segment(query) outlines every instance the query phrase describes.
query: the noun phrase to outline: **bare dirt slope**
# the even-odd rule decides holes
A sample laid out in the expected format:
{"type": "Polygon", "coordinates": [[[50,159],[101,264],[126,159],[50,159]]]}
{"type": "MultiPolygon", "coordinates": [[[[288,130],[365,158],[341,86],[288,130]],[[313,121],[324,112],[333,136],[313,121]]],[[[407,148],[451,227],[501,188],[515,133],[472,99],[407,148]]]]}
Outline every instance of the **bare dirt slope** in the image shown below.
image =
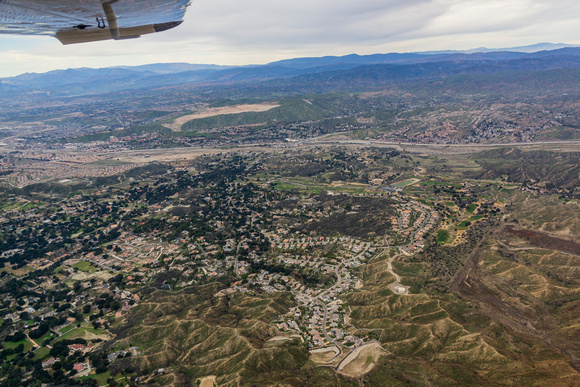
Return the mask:
{"type": "Polygon", "coordinates": [[[308,360],[308,353],[303,346],[292,342],[284,341],[265,344],[277,333],[268,323],[275,317],[286,312],[290,303],[287,297],[281,294],[270,297],[261,297],[242,295],[215,297],[219,290],[217,283],[185,291],[172,293],[157,291],[146,297],[132,312],[130,323],[117,333],[117,339],[129,341],[145,349],[143,354],[132,359],[140,369],[151,369],[164,368],[172,370],[167,377],[172,377],[177,385],[186,385],[188,381],[214,374],[217,385],[262,384],[265,380],[291,378],[290,374],[297,371],[308,360]]]}
{"type": "Polygon", "coordinates": [[[379,358],[386,353],[381,347],[378,342],[371,342],[354,349],[338,366],[338,372],[353,378],[358,378],[367,373],[377,364],[379,358]]]}
{"type": "Polygon", "coordinates": [[[551,236],[545,233],[523,229],[517,229],[512,226],[506,226],[503,231],[508,234],[525,239],[535,246],[542,248],[553,250],[557,250],[572,254],[580,254],[580,244],[575,242],[551,236]]]}
{"type": "Polygon", "coordinates": [[[280,106],[281,105],[270,103],[264,103],[260,104],[245,104],[239,105],[210,108],[205,109],[193,114],[182,116],[175,119],[173,123],[164,125],[165,126],[175,131],[179,131],[186,122],[193,120],[221,115],[245,113],[250,112],[264,112],[280,106]]]}
{"type": "MultiPolygon", "coordinates": [[[[521,282],[514,277],[514,272],[519,266],[502,263],[507,270],[499,270],[500,263],[495,263],[498,275],[482,266],[484,260],[482,251],[477,251],[455,277],[451,285],[451,290],[464,299],[473,303],[477,306],[477,312],[497,322],[511,330],[515,335],[529,339],[537,340],[568,358],[571,367],[580,372],[580,362],[578,358],[578,350],[580,342],[578,338],[571,340],[560,328],[562,321],[554,313],[549,304],[529,293],[524,286],[518,286],[521,282]]],[[[518,259],[515,255],[507,255],[511,260],[518,259]]],[[[580,383],[579,374],[575,374],[580,383]]]]}

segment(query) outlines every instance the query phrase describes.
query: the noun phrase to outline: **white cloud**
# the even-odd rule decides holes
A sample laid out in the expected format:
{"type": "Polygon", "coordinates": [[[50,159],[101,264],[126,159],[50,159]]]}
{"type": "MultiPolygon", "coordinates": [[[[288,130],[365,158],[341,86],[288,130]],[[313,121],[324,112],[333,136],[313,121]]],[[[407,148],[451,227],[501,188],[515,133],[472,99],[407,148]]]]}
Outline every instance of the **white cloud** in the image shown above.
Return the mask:
{"type": "Polygon", "coordinates": [[[183,24],[176,29],[130,41],[108,42],[63,46],[55,39],[40,37],[0,37],[0,76],[13,75],[27,71],[46,71],[51,69],[83,66],[92,67],[160,62],[177,62],[235,64],[264,63],[275,60],[300,56],[341,55],[352,53],[401,52],[446,49],[465,49],[483,46],[490,47],[506,47],[544,42],[580,43],[580,3],[576,0],[379,0],[297,0],[291,1],[269,0],[194,0],[183,24]]]}
{"type": "MultiPolygon", "coordinates": [[[[580,19],[580,3],[571,1],[549,2],[538,0],[513,0],[507,1],[503,0],[449,0],[444,2],[449,6],[447,12],[433,19],[423,31],[426,35],[437,35],[499,32],[504,31],[509,32],[524,28],[533,27],[537,28],[539,33],[546,33],[553,27],[566,20],[573,19],[577,21],[580,19]]],[[[571,32],[567,38],[574,37],[571,32]]]]}
{"type": "Polygon", "coordinates": [[[188,35],[213,37],[219,42],[237,47],[262,46],[276,48],[281,46],[298,48],[315,44],[370,44],[387,36],[394,36],[417,29],[442,12],[441,7],[431,0],[409,0],[404,2],[396,0],[341,1],[320,0],[314,1],[305,0],[283,1],[250,0],[243,2],[232,2],[228,0],[214,2],[200,2],[191,9],[191,20],[183,30],[181,39],[188,35]]]}

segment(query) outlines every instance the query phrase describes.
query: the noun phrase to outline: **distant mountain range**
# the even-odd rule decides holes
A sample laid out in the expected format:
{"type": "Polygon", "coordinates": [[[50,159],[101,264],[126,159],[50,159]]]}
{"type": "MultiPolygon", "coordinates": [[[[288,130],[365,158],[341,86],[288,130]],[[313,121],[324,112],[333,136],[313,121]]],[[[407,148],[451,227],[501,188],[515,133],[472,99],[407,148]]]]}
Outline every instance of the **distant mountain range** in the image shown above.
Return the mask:
{"type": "Polygon", "coordinates": [[[157,63],[155,64],[151,64],[135,66],[119,66],[116,68],[128,69],[134,71],[147,72],[161,74],[167,74],[183,72],[187,71],[210,70],[217,70],[231,68],[236,66],[227,66],[200,64],[178,63],[157,63]]]}
{"type": "Polygon", "coordinates": [[[498,49],[491,49],[483,47],[474,49],[467,50],[463,51],[465,53],[482,52],[503,51],[522,52],[533,53],[531,52],[554,50],[569,47],[580,47],[580,45],[574,45],[562,43],[538,43],[538,44],[508,48],[498,49]]]}
{"type": "Polygon", "coordinates": [[[580,48],[568,45],[543,43],[538,45],[499,50],[483,48],[464,52],[447,51],[442,52],[392,53],[386,54],[334,56],[288,59],[257,66],[224,66],[181,63],[163,63],[135,66],[125,66],[96,69],[84,68],[58,70],[40,74],[28,73],[13,77],[0,79],[0,98],[19,95],[46,94],[54,97],[87,95],[181,85],[189,85],[193,87],[216,86],[229,86],[237,84],[258,84],[270,87],[283,84],[305,88],[309,84],[313,92],[319,90],[320,86],[344,88],[354,84],[395,83],[418,79],[429,79],[463,74],[492,73],[507,71],[530,71],[580,67],[580,48]]]}

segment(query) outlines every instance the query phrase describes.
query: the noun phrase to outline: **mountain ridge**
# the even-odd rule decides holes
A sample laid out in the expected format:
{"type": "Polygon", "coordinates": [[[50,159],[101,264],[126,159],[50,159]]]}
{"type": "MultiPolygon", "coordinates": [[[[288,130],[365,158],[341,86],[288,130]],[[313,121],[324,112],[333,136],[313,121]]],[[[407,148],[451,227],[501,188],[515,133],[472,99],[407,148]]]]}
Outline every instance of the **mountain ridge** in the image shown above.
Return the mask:
{"type": "Polygon", "coordinates": [[[554,50],[547,50],[530,53],[505,51],[496,51],[485,53],[459,53],[445,54],[397,53],[365,55],[352,54],[340,57],[296,58],[274,62],[264,65],[230,67],[226,66],[186,64],[182,63],[154,64],[130,67],[122,66],[95,69],[83,68],[56,70],[45,73],[27,73],[14,77],[0,79],[0,93],[7,97],[43,92],[53,97],[64,96],[96,95],[105,93],[187,85],[195,87],[254,83],[259,85],[286,82],[299,85],[303,82],[348,82],[363,79],[367,82],[377,80],[390,83],[403,82],[412,79],[428,79],[467,73],[489,73],[519,70],[541,70],[580,67],[580,47],[565,47],[554,50]]]}

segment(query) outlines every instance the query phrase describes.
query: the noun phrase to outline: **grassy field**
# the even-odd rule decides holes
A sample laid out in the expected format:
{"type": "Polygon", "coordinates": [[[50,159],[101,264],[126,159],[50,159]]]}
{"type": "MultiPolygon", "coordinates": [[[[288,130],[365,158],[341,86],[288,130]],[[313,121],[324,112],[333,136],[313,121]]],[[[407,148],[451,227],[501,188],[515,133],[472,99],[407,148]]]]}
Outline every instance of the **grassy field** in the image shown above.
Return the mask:
{"type": "Polygon", "coordinates": [[[79,379],[79,380],[83,380],[92,379],[96,380],[100,386],[103,385],[107,385],[107,379],[111,377],[111,375],[109,371],[99,374],[95,374],[80,378],[79,379]]]}
{"type": "Polygon", "coordinates": [[[471,223],[467,220],[464,220],[455,226],[456,229],[459,230],[467,230],[470,224],[471,223]]]}
{"type": "Polygon", "coordinates": [[[437,243],[441,245],[446,243],[448,241],[449,237],[449,233],[447,230],[441,229],[437,231],[437,243]]]}
{"type": "Polygon", "coordinates": [[[40,338],[36,340],[37,344],[42,345],[43,342],[48,339],[52,339],[58,336],[54,333],[50,332],[40,338]]]}
{"type": "Polygon", "coordinates": [[[391,186],[395,187],[402,188],[413,185],[421,181],[421,179],[415,178],[410,178],[394,184],[391,186]]]}
{"type": "Polygon", "coordinates": [[[451,169],[455,172],[472,171],[476,171],[481,169],[481,167],[477,162],[466,155],[458,155],[448,154],[443,157],[433,156],[427,158],[423,158],[415,156],[413,156],[413,161],[418,162],[424,167],[439,167],[444,166],[451,169]]]}
{"type": "Polygon", "coordinates": [[[24,276],[32,271],[34,271],[34,269],[28,266],[24,266],[18,269],[13,269],[9,266],[5,266],[4,268],[0,269],[0,272],[6,272],[18,277],[24,276]]]}
{"type": "Polygon", "coordinates": [[[76,326],[72,325],[68,325],[64,327],[59,331],[62,334],[64,334],[76,328],[76,326]]]}
{"type": "Polygon", "coordinates": [[[467,206],[467,213],[471,214],[477,209],[477,205],[473,203],[467,206]]]}
{"type": "Polygon", "coordinates": [[[3,344],[5,349],[12,349],[17,347],[18,345],[23,344],[24,348],[24,352],[26,352],[30,350],[33,346],[31,342],[26,339],[16,342],[4,342],[3,344]]]}
{"type": "Polygon", "coordinates": [[[72,265],[72,267],[84,272],[90,273],[94,273],[98,271],[98,269],[96,268],[88,262],[84,261],[80,261],[72,265]]]}
{"type": "Polygon", "coordinates": [[[47,356],[49,354],[50,350],[49,348],[45,347],[40,347],[42,348],[38,348],[35,352],[34,350],[35,359],[40,360],[41,360],[47,356]]]}
{"type": "Polygon", "coordinates": [[[95,329],[91,326],[87,324],[83,324],[81,327],[72,329],[65,334],[61,336],[54,341],[69,340],[78,338],[82,338],[89,339],[99,337],[104,337],[108,336],[107,331],[99,329],[95,329]]]}

